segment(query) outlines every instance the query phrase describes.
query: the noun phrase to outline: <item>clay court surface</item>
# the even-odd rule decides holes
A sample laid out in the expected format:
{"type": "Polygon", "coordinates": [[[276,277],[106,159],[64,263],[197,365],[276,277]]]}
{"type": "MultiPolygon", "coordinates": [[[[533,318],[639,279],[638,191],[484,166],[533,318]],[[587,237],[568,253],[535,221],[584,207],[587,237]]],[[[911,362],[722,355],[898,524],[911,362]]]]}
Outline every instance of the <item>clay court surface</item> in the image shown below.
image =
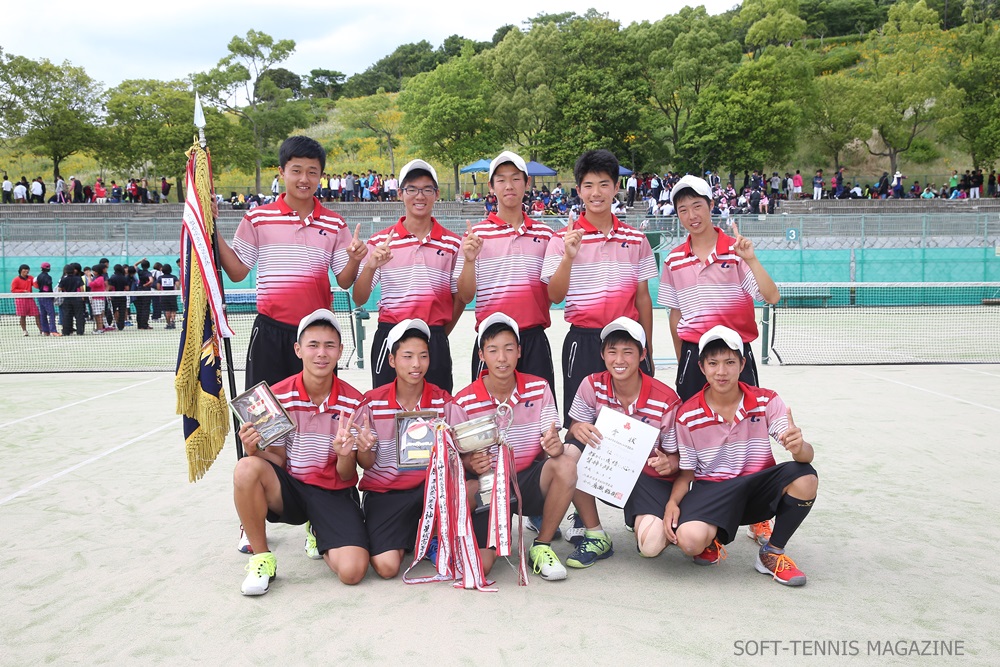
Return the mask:
{"type": "MultiPolygon", "coordinates": [[[[323,562],[305,558],[300,527],[273,526],[268,536],[278,559],[278,577],[267,596],[251,600],[239,594],[246,557],[236,551],[239,524],[231,500],[231,473],[236,459],[231,439],[204,480],[189,485],[179,420],[174,414],[173,376],[161,373],[0,375],[0,445],[6,464],[0,472],[0,525],[5,544],[0,589],[4,618],[0,641],[0,664],[301,664],[325,662],[348,664],[689,664],[997,664],[1000,660],[1000,581],[995,554],[1000,522],[996,486],[1000,446],[1000,365],[761,367],[762,384],[781,392],[815,451],[821,489],[813,512],[787,549],[810,579],[803,589],[786,589],[753,570],[754,544],[741,534],[729,547],[729,558],[713,568],[696,567],[673,546],[657,559],[641,559],[617,509],[601,507],[603,523],[613,537],[616,554],[588,570],[570,570],[567,581],[550,583],[534,577],[520,589],[514,571],[500,560],[494,571],[499,593],[454,590],[447,584],[408,585],[369,574],[358,587],[341,586],[323,562]],[[899,656],[898,649],[932,651],[935,640],[961,652],[960,657],[899,656]],[[820,648],[849,655],[816,657],[820,648]]],[[[467,380],[473,318],[467,313],[453,335],[457,387],[467,380]]],[[[665,313],[657,310],[657,357],[667,356],[665,313]]],[[[342,371],[341,377],[365,390],[371,385],[368,369],[342,371]]],[[[565,325],[554,311],[553,348],[558,351],[565,325]]],[[[671,385],[674,368],[664,363],[659,376],[671,385]]],[[[563,559],[572,548],[563,540],[554,546],[563,559]]]]}

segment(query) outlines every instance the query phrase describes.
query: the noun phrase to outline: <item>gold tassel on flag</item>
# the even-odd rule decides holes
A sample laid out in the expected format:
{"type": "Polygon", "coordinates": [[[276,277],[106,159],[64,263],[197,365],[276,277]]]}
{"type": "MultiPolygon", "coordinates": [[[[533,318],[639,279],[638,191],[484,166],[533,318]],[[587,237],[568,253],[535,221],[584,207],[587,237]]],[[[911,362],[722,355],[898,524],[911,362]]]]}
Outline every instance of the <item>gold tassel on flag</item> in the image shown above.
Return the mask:
{"type": "MultiPolygon", "coordinates": [[[[204,476],[222,449],[229,431],[229,410],[222,384],[218,337],[219,327],[218,314],[214,313],[206,289],[202,266],[205,261],[214,269],[214,262],[199,255],[191,237],[210,243],[214,236],[214,220],[211,214],[212,194],[210,163],[207,151],[197,141],[190,151],[186,193],[188,202],[185,213],[185,232],[182,243],[187,273],[184,279],[185,305],[184,321],[175,382],[177,397],[177,413],[184,416],[185,447],[189,472],[189,481],[197,481],[204,476]]],[[[223,327],[228,332],[228,322],[223,327]]]]}

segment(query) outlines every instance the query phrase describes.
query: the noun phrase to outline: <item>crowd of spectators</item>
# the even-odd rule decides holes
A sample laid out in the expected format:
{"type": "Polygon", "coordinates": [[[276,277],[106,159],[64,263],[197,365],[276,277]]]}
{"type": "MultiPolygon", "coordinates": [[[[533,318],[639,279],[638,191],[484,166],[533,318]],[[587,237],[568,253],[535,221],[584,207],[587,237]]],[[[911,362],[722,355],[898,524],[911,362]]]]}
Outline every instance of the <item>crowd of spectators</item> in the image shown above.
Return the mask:
{"type": "Polygon", "coordinates": [[[107,258],[102,258],[95,266],[83,266],[77,262],[68,263],[57,281],[50,274],[50,262],[41,262],[39,274],[32,277],[30,267],[23,263],[11,285],[11,293],[28,294],[37,291],[51,296],[39,298],[16,298],[15,306],[23,335],[28,336],[27,320],[32,317],[39,332],[44,336],[85,335],[89,321],[93,333],[98,334],[120,331],[132,326],[140,330],[152,330],[154,322],[164,322],[164,329],[176,329],[177,294],[157,294],[179,289],[180,283],[170,264],[158,262],[151,263],[145,258],[132,264],[117,264],[112,266],[107,258]]]}
{"type": "Polygon", "coordinates": [[[24,175],[16,184],[4,172],[2,184],[2,204],[45,203],[53,204],[112,203],[166,203],[173,185],[162,176],[159,184],[151,184],[148,178],[131,178],[119,185],[115,179],[107,185],[102,178],[97,178],[92,185],[86,185],[74,175],[67,181],[58,176],[50,193],[43,178],[39,176],[29,182],[24,175]]]}

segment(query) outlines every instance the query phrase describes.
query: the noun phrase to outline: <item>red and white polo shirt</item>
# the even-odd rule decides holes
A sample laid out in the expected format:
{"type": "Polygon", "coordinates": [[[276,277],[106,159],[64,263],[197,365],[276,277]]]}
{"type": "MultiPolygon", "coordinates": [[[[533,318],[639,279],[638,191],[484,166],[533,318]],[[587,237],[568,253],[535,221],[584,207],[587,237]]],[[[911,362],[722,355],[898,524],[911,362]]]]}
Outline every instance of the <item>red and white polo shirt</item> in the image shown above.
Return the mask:
{"type": "Polygon", "coordinates": [[[336,469],[336,455],[331,447],[340,426],[340,416],[342,411],[350,417],[361,404],[362,394],[350,385],[334,376],[330,395],[319,407],[310,400],[301,372],[278,383],[271,388],[276,398],[288,412],[297,429],[284,437],[287,456],[286,468],[291,475],[300,481],[323,488],[334,490],[352,487],[358,483],[357,475],[348,480],[342,480],[336,469]]]}
{"type": "MultiPolygon", "coordinates": [[[[415,488],[424,483],[426,472],[422,470],[398,470],[395,414],[403,410],[396,397],[396,381],[366,392],[356,424],[361,425],[367,412],[369,423],[374,427],[378,441],[374,449],[376,459],[373,467],[363,472],[359,486],[362,491],[382,492],[415,488]]],[[[452,426],[452,419],[463,420],[463,415],[455,409],[452,397],[434,384],[424,381],[424,390],[417,409],[435,412],[452,426]]]]}
{"type": "MultiPolygon", "coordinates": [[[[520,472],[528,467],[541,456],[542,450],[540,442],[541,436],[555,423],[558,427],[560,420],[553,396],[547,382],[543,379],[529,374],[515,373],[516,387],[508,402],[513,410],[513,420],[507,432],[507,440],[514,449],[516,471],[520,472]]],[[[488,391],[483,381],[489,371],[484,371],[477,380],[457,393],[454,400],[457,406],[465,412],[467,420],[495,415],[499,403],[488,391]]]]}
{"type": "MultiPolygon", "coordinates": [[[[605,371],[589,375],[580,385],[569,413],[570,418],[575,421],[592,424],[596,422],[600,409],[608,408],[654,426],[660,433],[655,446],[667,454],[677,453],[678,449],[674,427],[677,411],[681,402],[675,391],[663,383],[644,374],[640,374],[642,382],[638,399],[631,405],[623,406],[616,397],[610,372],[605,371]]],[[[643,473],[655,478],[661,478],[654,468],[646,464],[643,468],[643,473]]],[[[663,479],[672,480],[674,475],[663,479]]]]}
{"type": "Polygon", "coordinates": [[[275,202],[249,210],[241,221],[234,236],[232,247],[240,261],[249,268],[257,267],[257,308],[259,313],[286,324],[297,325],[303,317],[317,309],[331,307],[330,269],[336,275],[343,271],[349,260],[347,249],[353,239],[342,217],[325,208],[315,197],[313,213],[303,221],[287,204],[283,193],[275,202]]]}
{"type": "MultiPolygon", "coordinates": [[[[494,213],[490,213],[487,219],[471,228],[484,242],[475,266],[476,288],[476,329],[486,317],[496,312],[508,313],[522,329],[540,326],[546,328],[550,325],[549,302],[547,288],[541,279],[542,266],[548,244],[553,235],[550,228],[522,213],[523,221],[516,229],[494,213]]],[[[465,263],[464,256],[460,251],[454,272],[456,283],[465,263]]]]}
{"type": "Polygon", "coordinates": [[[753,274],[734,251],[735,240],[716,228],[718,235],[716,247],[704,263],[692,251],[690,238],[670,252],[664,263],[657,301],[659,305],[680,310],[681,316],[677,326],[679,338],[687,342],[698,343],[702,335],[714,326],[722,325],[737,331],[745,342],[754,341],[758,335],[753,301],[763,301],[753,274]]]}
{"type": "Polygon", "coordinates": [[[770,438],[776,439],[788,429],[787,408],[781,398],[772,390],[755,387],[740,382],[743,400],[731,424],[712,411],[705,400],[704,390],[693,396],[679,408],[676,426],[681,469],[694,470],[696,479],[719,481],[755,473],[775,465],[770,438]]]}
{"type": "MultiPolygon", "coordinates": [[[[394,324],[409,318],[419,318],[431,326],[443,326],[451,321],[453,310],[453,296],[457,291],[457,281],[454,270],[457,259],[461,254],[461,238],[450,232],[432,218],[432,229],[426,238],[419,239],[404,227],[405,215],[393,226],[379,232],[367,240],[371,250],[384,242],[394,230],[395,235],[390,244],[392,259],[373,273],[372,288],[381,283],[382,289],[379,304],[379,322],[394,324]]],[[[361,265],[359,272],[371,256],[370,251],[361,265]]]]}
{"type": "MultiPolygon", "coordinates": [[[[600,328],[622,315],[638,321],[639,315],[635,303],[638,284],[657,277],[657,268],[652,250],[644,234],[613,217],[613,226],[607,237],[595,227],[582,215],[574,224],[584,231],[581,247],[573,263],[566,299],[565,319],[573,325],[586,328],[600,328]]],[[[565,253],[564,239],[568,228],[562,228],[549,242],[543,264],[541,280],[547,284],[556,272],[565,253]]]]}

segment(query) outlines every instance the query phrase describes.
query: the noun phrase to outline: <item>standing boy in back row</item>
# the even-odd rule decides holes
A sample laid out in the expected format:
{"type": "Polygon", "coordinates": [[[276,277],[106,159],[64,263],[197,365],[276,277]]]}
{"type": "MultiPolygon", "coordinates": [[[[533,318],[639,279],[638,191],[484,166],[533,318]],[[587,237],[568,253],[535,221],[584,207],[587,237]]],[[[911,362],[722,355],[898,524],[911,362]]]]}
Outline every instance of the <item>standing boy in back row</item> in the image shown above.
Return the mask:
{"type": "MultiPolygon", "coordinates": [[[[656,262],[650,246],[644,234],[620,221],[610,210],[618,190],[619,164],[615,156],[608,150],[592,150],[581,155],[574,168],[579,195],[585,206],[585,214],[555,234],[548,244],[542,270],[541,280],[548,285],[548,294],[552,304],[566,301],[565,318],[571,325],[562,349],[564,425],[570,424],[569,411],[582,380],[590,374],[605,370],[601,355],[601,330],[609,322],[623,316],[635,320],[642,326],[647,341],[652,341],[652,304],[647,282],[657,276],[656,262]]],[[[653,374],[651,344],[648,344],[642,370],[649,375],[653,374]]]]}

